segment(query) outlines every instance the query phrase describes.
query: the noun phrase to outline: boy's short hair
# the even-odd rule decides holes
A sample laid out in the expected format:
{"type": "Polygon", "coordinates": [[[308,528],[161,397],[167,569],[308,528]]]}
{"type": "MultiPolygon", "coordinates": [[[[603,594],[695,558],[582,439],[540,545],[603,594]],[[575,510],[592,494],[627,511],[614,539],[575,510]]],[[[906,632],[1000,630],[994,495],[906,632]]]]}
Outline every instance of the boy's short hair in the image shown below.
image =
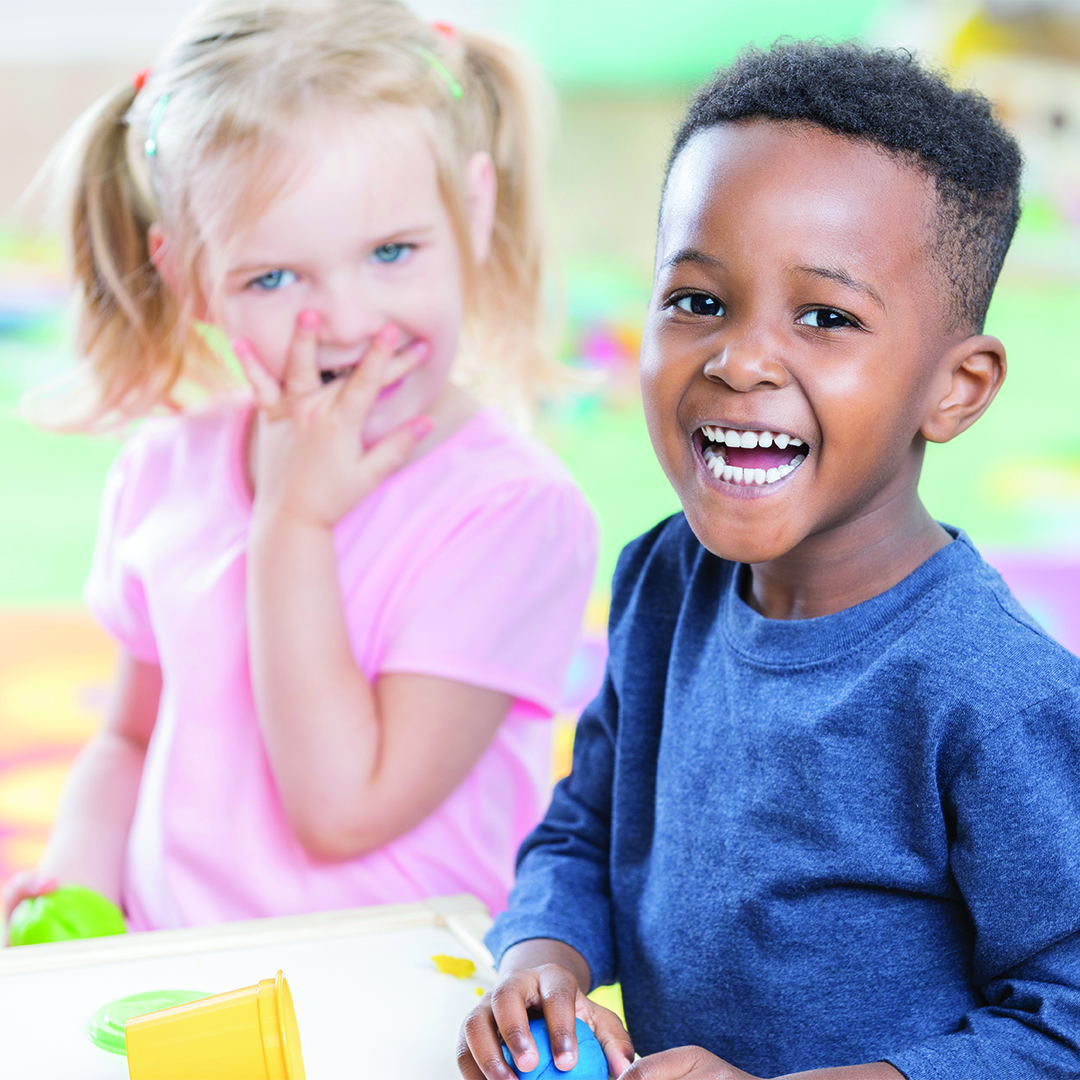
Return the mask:
{"type": "Polygon", "coordinates": [[[1020,215],[1019,188],[1022,159],[1018,144],[995,116],[991,102],[974,90],[955,90],[941,76],[923,69],[907,50],[871,49],[850,42],[838,44],[780,40],[767,51],[748,47],[695,96],[675,137],[667,172],[693,134],[721,123],[756,118],[817,124],[833,132],[867,141],[900,156],[934,180],[939,200],[934,222],[939,261],[951,288],[946,311],[958,325],[981,332],[993,290],[1020,215]]]}

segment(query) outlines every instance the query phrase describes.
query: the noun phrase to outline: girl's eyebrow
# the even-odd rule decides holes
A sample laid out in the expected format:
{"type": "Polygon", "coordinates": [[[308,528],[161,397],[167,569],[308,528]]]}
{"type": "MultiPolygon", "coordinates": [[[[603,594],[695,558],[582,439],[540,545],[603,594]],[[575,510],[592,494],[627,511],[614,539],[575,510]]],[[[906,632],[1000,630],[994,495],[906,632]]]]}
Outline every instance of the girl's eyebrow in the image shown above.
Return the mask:
{"type": "Polygon", "coordinates": [[[874,301],[885,311],[886,306],[883,300],[876,290],[869,284],[853,277],[841,268],[824,267],[798,266],[791,269],[789,273],[816,277],[835,282],[845,287],[864,294],[874,301]]]}
{"type": "MultiPolygon", "coordinates": [[[[408,240],[423,240],[436,230],[433,225],[424,224],[396,229],[392,232],[365,242],[366,246],[372,250],[387,244],[401,242],[408,240]]],[[[301,264],[303,259],[277,257],[257,260],[229,268],[226,272],[227,276],[253,273],[271,268],[286,267],[301,264]]]]}

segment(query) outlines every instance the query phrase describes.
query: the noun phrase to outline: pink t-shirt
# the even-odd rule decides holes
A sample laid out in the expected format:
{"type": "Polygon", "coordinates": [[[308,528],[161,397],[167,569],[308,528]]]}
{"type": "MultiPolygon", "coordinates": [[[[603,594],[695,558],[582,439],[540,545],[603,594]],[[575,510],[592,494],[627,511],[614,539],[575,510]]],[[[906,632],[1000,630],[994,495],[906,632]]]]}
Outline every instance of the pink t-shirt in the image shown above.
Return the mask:
{"type": "Polygon", "coordinates": [[[596,538],[592,513],[560,461],[493,410],[483,410],[434,449],[392,475],[334,528],[340,577],[354,657],[370,679],[382,672],[412,672],[439,676],[511,694],[516,700],[492,743],[464,780],[431,816],[381,849],[347,862],[321,861],[307,854],[287,824],[265,750],[249,681],[244,562],[252,503],[243,473],[243,439],[251,407],[232,403],[203,412],[147,422],[123,448],[109,475],[86,600],[91,613],[136,659],[161,664],[164,684],[129,841],[124,900],[133,929],[156,929],[404,901],[465,891],[475,893],[495,912],[505,906],[517,846],[546,808],[550,762],[550,714],[557,709],[594,569],[596,538]]]}

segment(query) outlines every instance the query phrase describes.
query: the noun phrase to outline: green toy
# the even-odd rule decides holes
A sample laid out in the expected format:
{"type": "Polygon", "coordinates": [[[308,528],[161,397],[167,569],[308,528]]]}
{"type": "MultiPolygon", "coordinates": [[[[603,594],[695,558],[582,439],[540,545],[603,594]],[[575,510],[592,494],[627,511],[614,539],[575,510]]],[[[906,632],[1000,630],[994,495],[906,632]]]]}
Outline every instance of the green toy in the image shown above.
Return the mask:
{"type": "Polygon", "coordinates": [[[77,885],[65,885],[50,893],[22,900],[13,910],[9,924],[9,942],[13,946],[119,934],[124,933],[126,929],[122,912],[114,903],[96,892],[77,885]]]}

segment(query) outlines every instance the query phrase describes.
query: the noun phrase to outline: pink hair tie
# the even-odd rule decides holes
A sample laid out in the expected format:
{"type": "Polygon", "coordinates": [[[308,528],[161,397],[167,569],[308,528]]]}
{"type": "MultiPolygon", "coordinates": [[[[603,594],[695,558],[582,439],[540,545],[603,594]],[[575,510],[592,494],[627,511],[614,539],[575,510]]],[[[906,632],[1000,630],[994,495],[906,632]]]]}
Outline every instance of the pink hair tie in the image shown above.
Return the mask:
{"type": "Polygon", "coordinates": [[[142,90],[150,73],[151,69],[147,67],[135,74],[132,81],[136,94],[142,90]]]}
{"type": "Polygon", "coordinates": [[[449,40],[456,40],[457,36],[457,31],[454,26],[446,22],[437,21],[430,24],[433,29],[438,33],[449,40]]]}

